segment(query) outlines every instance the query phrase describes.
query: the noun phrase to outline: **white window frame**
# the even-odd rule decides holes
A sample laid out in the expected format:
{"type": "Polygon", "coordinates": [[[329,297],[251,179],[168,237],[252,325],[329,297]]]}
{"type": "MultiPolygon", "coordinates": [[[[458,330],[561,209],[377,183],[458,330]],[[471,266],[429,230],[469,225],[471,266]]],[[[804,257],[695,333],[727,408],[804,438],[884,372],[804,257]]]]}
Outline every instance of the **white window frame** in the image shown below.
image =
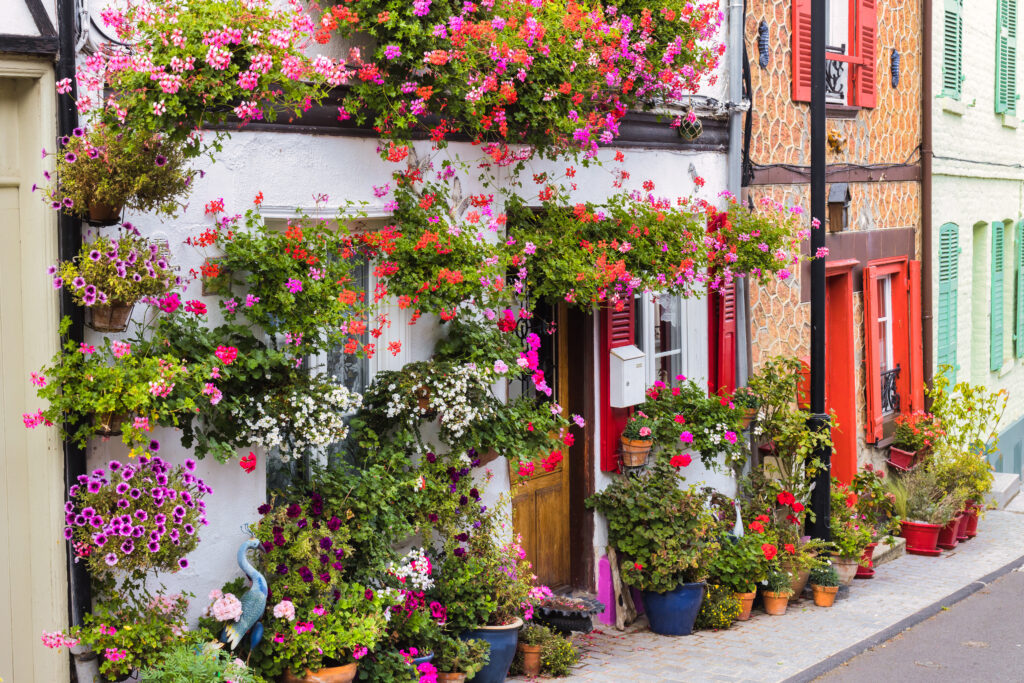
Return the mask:
{"type": "Polygon", "coordinates": [[[647,385],[651,387],[658,379],[658,362],[663,358],[678,354],[680,358],[680,372],[689,379],[693,379],[699,382],[706,382],[707,368],[707,306],[705,298],[693,299],[675,297],[675,322],[679,325],[680,335],[679,348],[659,352],[655,352],[655,332],[653,324],[658,296],[665,296],[658,293],[645,292],[635,295],[634,304],[637,308],[635,338],[637,345],[645,354],[646,377],[647,385]]]}
{"type": "Polygon", "coordinates": [[[885,337],[881,340],[884,347],[879,355],[885,361],[885,368],[879,368],[880,373],[888,372],[894,368],[892,297],[892,274],[878,279],[877,282],[882,285],[882,290],[879,303],[879,315],[876,321],[876,326],[885,323],[885,337]]]}

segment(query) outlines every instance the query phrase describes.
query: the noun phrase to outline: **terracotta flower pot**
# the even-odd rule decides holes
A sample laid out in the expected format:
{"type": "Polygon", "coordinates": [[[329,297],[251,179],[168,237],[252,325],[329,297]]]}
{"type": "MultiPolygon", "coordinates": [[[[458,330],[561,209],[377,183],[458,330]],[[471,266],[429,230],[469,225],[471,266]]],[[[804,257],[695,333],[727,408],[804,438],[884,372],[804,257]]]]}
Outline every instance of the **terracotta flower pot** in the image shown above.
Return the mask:
{"type": "Polygon", "coordinates": [[[964,513],[959,513],[942,528],[939,534],[937,541],[938,547],[947,550],[953,550],[958,544],[958,533],[964,513]]]}
{"type": "Polygon", "coordinates": [[[758,408],[744,408],[744,412],[740,422],[741,430],[745,430],[750,427],[756,417],[758,412],[758,408]]]}
{"type": "Polygon", "coordinates": [[[623,436],[621,439],[621,449],[623,465],[629,467],[638,467],[645,464],[653,443],[650,439],[629,439],[623,436]]]}
{"type": "Polygon", "coordinates": [[[753,603],[756,596],[756,592],[747,592],[745,593],[734,593],[734,597],[740,602],[741,610],[740,614],[736,618],[737,621],[745,621],[750,619],[753,603]]]}
{"type": "Polygon", "coordinates": [[[323,668],[315,672],[307,669],[303,677],[297,677],[288,670],[278,679],[280,683],[349,683],[355,678],[359,663],[353,662],[348,664],[340,666],[323,668]]]}
{"type": "Polygon", "coordinates": [[[121,332],[126,329],[134,306],[134,302],[129,304],[120,303],[98,304],[88,307],[89,316],[88,325],[93,329],[100,332],[121,332]]]}
{"type": "Polygon", "coordinates": [[[824,607],[831,607],[835,601],[838,589],[838,586],[821,586],[812,584],[814,605],[824,607]]]}
{"type": "Polygon", "coordinates": [[[894,447],[890,447],[889,458],[888,463],[895,468],[904,471],[908,471],[914,467],[916,455],[916,451],[907,451],[894,447]]]}
{"type": "Polygon", "coordinates": [[[466,678],[466,674],[462,673],[439,673],[436,674],[438,683],[463,683],[466,678]]]}
{"type": "Polygon", "coordinates": [[[800,598],[809,578],[810,572],[809,568],[797,571],[783,566],[783,570],[787,572],[791,579],[791,589],[793,592],[791,599],[800,599],[800,598]]]}
{"type": "Polygon", "coordinates": [[[859,566],[859,558],[843,558],[833,555],[832,560],[832,564],[839,575],[840,579],[840,585],[847,586],[851,584],[859,566]]]}
{"type": "Polygon", "coordinates": [[[878,544],[877,542],[871,542],[865,549],[861,559],[861,563],[858,567],[854,578],[861,579],[870,579],[874,577],[875,572],[873,568],[873,554],[878,544]]]}
{"type": "Polygon", "coordinates": [[[88,222],[94,225],[101,226],[112,225],[120,221],[121,207],[114,207],[98,201],[90,202],[88,213],[88,222]]]}
{"type": "Polygon", "coordinates": [[[790,596],[785,593],[778,593],[765,590],[762,594],[764,605],[764,609],[767,614],[774,616],[785,615],[790,596]]]}
{"type": "Polygon", "coordinates": [[[966,541],[970,538],[967,534],[967,528],[970,521],[969,513],[966,507],[961,513],[959,517],[959,522],[957,530],[957,538],[958,542],[962,542],[966,541]]]}
{"type": "Polygon", "coordinates": [[[522,665],[523,673],[528,676],[539,676],[541,668],[541,655],[542,645],[529,645],[522,643],[517,643],[517,650],[522,656],[522,665]]]}
{"type": "Polygon", "coordinates": [[[907,540],[906,549],[907,553],[929,556],[937,556],[942,552],[937,547],[938,536],[941,529],[939,525],[906,521],[901,521],[901,536],[907,540]]]}

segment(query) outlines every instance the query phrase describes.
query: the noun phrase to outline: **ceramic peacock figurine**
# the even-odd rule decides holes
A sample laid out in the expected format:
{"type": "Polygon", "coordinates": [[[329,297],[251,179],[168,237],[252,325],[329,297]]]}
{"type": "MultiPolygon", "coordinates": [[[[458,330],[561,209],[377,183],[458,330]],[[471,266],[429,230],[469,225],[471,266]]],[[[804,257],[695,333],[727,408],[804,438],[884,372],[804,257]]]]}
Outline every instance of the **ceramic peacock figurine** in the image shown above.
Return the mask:
{"type": "Polygon", "coordinates": [[[226,625],[220,636],[220,640],[228,645],[231,650],[235,650],[248,632],[250,638],[249,645],[250,651],[254,651],[262,638],[263,626],[260,621],[265,609],[269,591],[266,579],[250,563],[247,556],[249,550],[260,548],[260,542],[255,538],[250,538],[242,544],[237,553],[237,561],[239,566],[252,583],[250,589],[243,594],[240,600],[242,607],[241,616],[237,622],[226,625]]]}

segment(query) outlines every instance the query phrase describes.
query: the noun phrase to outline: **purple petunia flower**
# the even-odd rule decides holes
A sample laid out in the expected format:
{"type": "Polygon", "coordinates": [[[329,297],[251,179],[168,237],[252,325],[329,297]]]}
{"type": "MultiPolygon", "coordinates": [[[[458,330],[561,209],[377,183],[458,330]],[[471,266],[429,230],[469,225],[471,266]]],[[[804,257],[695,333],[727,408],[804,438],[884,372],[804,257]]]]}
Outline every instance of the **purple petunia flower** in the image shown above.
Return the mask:
{"type": "Polygon", "coordinates": [[[96,533],[92,538],[93,541],[97,546],[102,547],[107,542],[108,538],[105,534],[101,533],[96,533]]]}
{"type": "Polygon", "coordinates": [[[74,207],[74,200],[69,197],[65,197],[62,201],[62,206],[69,209],[74,207]]]}
{"type": "Polygon", "coordinates": [[[71,527],[65,527],[64,530],[64,537],[66,540],[70,540],[73,536],[73,531],[71,527]]]}
{"type": "Polygon", "coordinates": [[[301,506],[297,503],[293,503],[288,506],[287,511],[287,516],[290,518],[295,518],[302,514],[302,510],[301,506]]]}
{"type": "Polygon", "coordinates": [[[95,148],[90,148],[87,153],[89,157],[89,158],[94,159],[98,158],[99,155],[99,151],[95,148]]]}
{"type": "Polygon", "coordinates": [[[288,574],[288,567],[283,564],[279,564],[276,569],[276,573],[279,575],[284,575],[288,574]]]}
{"type": "Polygon", "coordinates": [[[160,549],[160,544],[156,541],[150,541],[147,546],[149,552],[154,553],[158,552],[160,549]]]}
{"type": "Polygon", "coordinates": [[[144,510],[137,510],[134,514],[135,518],[143,522],[148,519],[148,512],[144,510]]]}
{"type": "Polygon", "coordinates": [[[159,441],[155,440],[151,440],[149,443],[149,450],[154,452],[159,451],[160,447],[159,441]]]}
{"type": "Polygon", "coordinates": [[[196,461],[190,458],[185,460],[184,466],[186,470],[190,471],[194,471],[196,466],[196,461]]]}
{"type": "Polygon", "coordinates": [[[97,493],[101,490],[102,486],[99,481],[90,481],[87,486],[88,493],[97,493]]]}
{"type": "Polygon", "coordinates": [[[78,127],[74,128],[73,133],[74,137],[81,137],[85,135],[85,130],[81,127],[78,127]]]}
{"type": "Polygon", "coordinates": [[[155,165],[158,167],[162,167],[167,164],[167,159],[165,156],[157,154],[155,158],[155,165]]]}
{"type": "Polygon", "coordinates": [[[189,523],[188,523],[184,525],[183,530],[184,530],[186,534],[192,535],[195,533],[195,529],[193,525],[189,523]]]}
{"type": "Polygon", "coordinates": [[[123,554],[131,554],[134,550],[134,543],[130,538],[121,544],[120,548],[123,554]]]}
{"type": "Polygon", "coordinates": [[[158,525],[164,525],[166,522],[166,515],[161,513],[157,513],[154,517],[154,522],[158,525]]]}
{"type": "Polygon", "coordinates": [[[129,496],[133,499],[138,499],[141,495],[141,490],[137,488],[132,488],[129,492],[129,496]]]}
{"type": "Polygon", "coordinates": [[[89,252],[89,259],[95,262],[100,260],[102,256],[101,252],[95,249],[89,252]]]}
{"type": "Polygon", "coordinates": [[[105,561],[108,566],[113,566],[117,564],[118,560],[117,556],[113,553],[108,553],[105,557],[105,561]]]}
{"type": "Polygon", "coordinates": [[[68,152],[65,156],[65,160],[69,163],[73,163],[77,160],[77,156],[72,152],[68,152]]]}
{"type": "Polygon", "coordinates": [[[80,289],[86,286],[86,282],[83,277],[79,276],[74,279],[72,283],[75,288],[80,289]]]}
{"type": "Polygon", "coordinates": [[[178,563],[179,567],[183,569],[187,568],[189,565],[188,559],[184,558],[179,558],[178,563]]]}

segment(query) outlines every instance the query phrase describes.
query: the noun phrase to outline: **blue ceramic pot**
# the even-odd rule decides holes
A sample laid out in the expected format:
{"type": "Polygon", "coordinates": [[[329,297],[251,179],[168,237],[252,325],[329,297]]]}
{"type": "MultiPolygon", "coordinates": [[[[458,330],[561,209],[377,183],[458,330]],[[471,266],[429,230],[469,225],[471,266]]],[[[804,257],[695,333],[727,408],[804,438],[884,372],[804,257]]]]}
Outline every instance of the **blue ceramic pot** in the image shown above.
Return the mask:
{"type": "Polygon", "coordinates": [[[458,636],[463,640],[479,639],[488,642],[490,646],[490,662],[474,676],[466,680],[475,683],[502,683],[506,680],[510,666],[515,656],[519,630],[523,624],[522,619],[517,619],[514,623],[504,626],[487,626],[464,631],[458,636]]]}
{"type": "Polygon", "coordinates": [[[419,664],[431,662],[434,656],[433,652],[427,653],[427,655],[412,659],[412,665],[416,668],[419,664]]]}
{"type": "Polygon", "coordinates": [[[703,601],[705,584],[701,583],[686,583],[672,591],[662,593],[642,591],[643,602],[649,621],[651,630],[657,634],[674,636],[690,634],[703,601]]]}

